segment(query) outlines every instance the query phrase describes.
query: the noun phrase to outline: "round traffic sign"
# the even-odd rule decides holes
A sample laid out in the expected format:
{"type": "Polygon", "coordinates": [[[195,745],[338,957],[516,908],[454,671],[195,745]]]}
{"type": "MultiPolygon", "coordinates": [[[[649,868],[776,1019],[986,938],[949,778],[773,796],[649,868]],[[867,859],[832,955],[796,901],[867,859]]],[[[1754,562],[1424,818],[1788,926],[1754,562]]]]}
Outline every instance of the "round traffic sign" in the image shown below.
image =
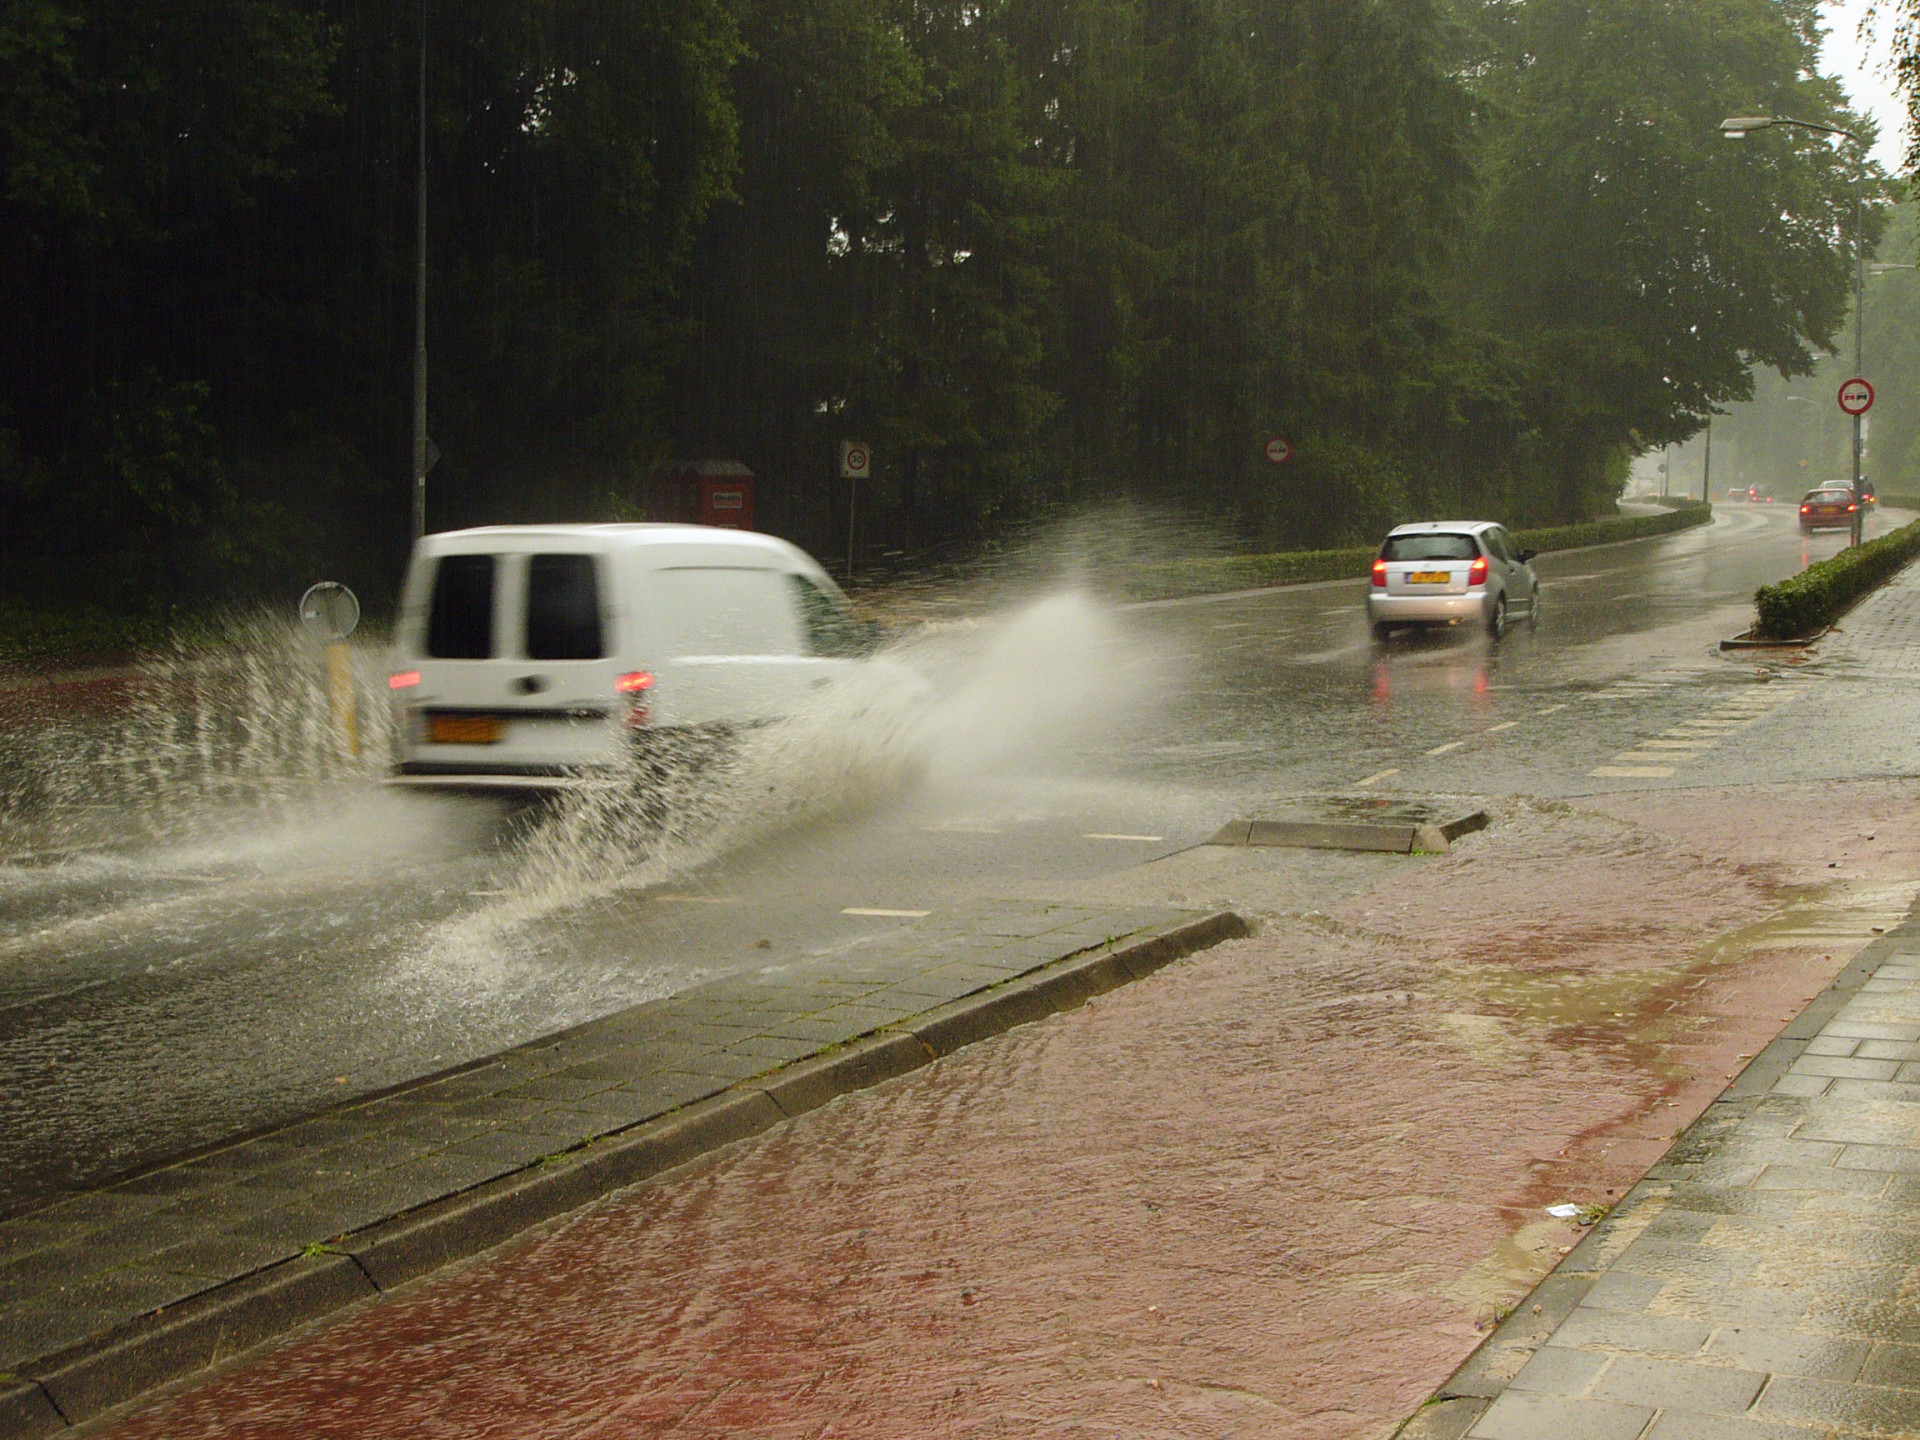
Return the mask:
{"type": "Polygon", "coordinates": [[[1265,456],[1271,462],[1277,464],[1286,463],[1291,457],[1294,448],[1285,438],[1273,437],[1266,442],[1264,449],[1265,456]]]}
{"type": "Polygon", "coordinates": [[[1874,402],[1875,393],[1871,384],[1864,379],[1855,377],[1843,384],[1838,393],[1838,402],[1841,409],[1849,415],[1859,416],[1870,410],[1874,402]]]}
{"type": "Polygon", "coordinates": [[[329,581],[315,584],[304,593],[299,604],[299,617],[309,632],[332,644],[346,640],[357,627],[360,616],[359,602],[353,592],[344,584],[329,581]]]}

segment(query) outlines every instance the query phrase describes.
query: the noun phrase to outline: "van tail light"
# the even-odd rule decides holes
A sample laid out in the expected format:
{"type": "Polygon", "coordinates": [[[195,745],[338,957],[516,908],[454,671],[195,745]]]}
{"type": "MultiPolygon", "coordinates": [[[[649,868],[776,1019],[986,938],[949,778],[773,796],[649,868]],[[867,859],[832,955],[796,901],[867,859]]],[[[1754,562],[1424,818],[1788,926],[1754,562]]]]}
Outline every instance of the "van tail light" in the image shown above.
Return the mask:
{"type": "Polygon", "coordinates": [[[1387,583],[1387,562],[1383,559],[1377,559],[1373,562],[1371,574],[1371,584],[1375,587],[1385,587],[1387,583]]]}
{"type": "Polygon", "coordinates": [[[416,687],[420,685],[422,678],[421,672],[416,671],[394,673],[390,675],[389,684],[391,690],[396,691],[416,687]]]}
{"type": "Polygon", "coordinates": [[[655,677],[651,672],[638,671],[620,675],[615,682],[616,691],[628,697],[630,703],[623,722],[628,729],[639,729],[646,727],[651,721],[651,708],[647,699],[647,692],[655,685],[655,677]]]}
{"type": "Polygon", "coordinates": [[[1488,563],[1486,557],[1482,556],[1473,560],[1470,567],[1468,579],[1470,585],[1482,584],[1486,581],[1488,574],[1488,563]]]}

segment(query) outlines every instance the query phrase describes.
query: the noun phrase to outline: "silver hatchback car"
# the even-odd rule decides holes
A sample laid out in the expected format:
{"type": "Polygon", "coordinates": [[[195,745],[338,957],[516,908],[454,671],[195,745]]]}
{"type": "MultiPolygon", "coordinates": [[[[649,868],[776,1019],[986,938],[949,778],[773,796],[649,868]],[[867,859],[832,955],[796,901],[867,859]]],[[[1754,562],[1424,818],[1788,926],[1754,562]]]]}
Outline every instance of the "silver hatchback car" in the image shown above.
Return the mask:
{"type": "Polygon", "coordinates": [[[1530,563],[1536,552],[1519,549],[1508,532],[1496,522],[1428,522],[1399,526],[1390,532],[1373,564],[1366,608],[1373,638],[1383,640],[1401,626],[1455,626],[1469,622],[1482,625],[1495,640],[1504,635],[1510,621],[1524,618],[1530,627],[1537,624],[1539,585],[1530,563]]]}

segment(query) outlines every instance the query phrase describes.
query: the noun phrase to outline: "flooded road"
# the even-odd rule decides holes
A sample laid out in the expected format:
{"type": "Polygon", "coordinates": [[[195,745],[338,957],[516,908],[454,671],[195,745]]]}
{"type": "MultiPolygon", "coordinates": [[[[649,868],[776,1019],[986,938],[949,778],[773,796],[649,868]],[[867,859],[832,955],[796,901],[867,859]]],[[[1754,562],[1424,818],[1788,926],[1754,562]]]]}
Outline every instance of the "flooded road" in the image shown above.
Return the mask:
{"type": "MultiPolygon", "coordinates": [[[[583,801],[556,815],[490,802],[381,792],[374,764],[325,760],[324,716],[307,689],[291,710],[271,668],[233,680],[240,703],[181,708],[156,691],[113,736],[58,718],[33,728],[35,752],[12,767],[86,816],[84,840],[120,828],[110,850],[0,873],[0,1213],[29,1209],[49,1196],[720,975],[860,943],[896,921],[847,910],[933,910],[981,895],[1072,891],[1202,840],[1227,819],[1274,810],[1311,793],[1579,794],[1619,787],[1591,773],[1638,738],[1674,726],[1748,671],[1717,658],[1711,643],[1744,625],[1750,590],[1838,547],[1838,536],[1802,541],[1790,511],[1728,506],[1707,530],[1541,560],[1543,621],[1496,647],[1466,636],[1370,647],[1355,584],[1112,609],[1070,592],[1009,603],[1003,613],[910,635],[898,657],[929,677],[929,697],[855,696],[755,751],[721,783],[692,784],[673,824],[635,836],[619,814],[583,801]]],[[[1699,760],[1703,778],[1740,760],[1699,760]]]]}

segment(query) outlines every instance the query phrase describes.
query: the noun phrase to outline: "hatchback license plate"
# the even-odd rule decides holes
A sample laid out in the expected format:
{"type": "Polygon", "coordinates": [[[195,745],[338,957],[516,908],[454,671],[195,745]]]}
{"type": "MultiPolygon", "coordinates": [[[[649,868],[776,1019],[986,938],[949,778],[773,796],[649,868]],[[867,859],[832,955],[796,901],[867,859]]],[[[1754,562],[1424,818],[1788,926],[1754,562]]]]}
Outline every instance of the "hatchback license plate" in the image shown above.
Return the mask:
{"type": "Polygon", "coordinates": [[[500,717],[492,715],[442,715],[429,716],[429,742],[439,744],[497,744],[504,736],[504,725],[500,717]]]}
{"type": "Polygon", "coordinates": [[[1448,583],[1451,578],[1450,572],[1440,571],[1418,571],[1409,573],[1408,578],[1409,583],[1418,584],[1441,584],[1448,583]]]}

